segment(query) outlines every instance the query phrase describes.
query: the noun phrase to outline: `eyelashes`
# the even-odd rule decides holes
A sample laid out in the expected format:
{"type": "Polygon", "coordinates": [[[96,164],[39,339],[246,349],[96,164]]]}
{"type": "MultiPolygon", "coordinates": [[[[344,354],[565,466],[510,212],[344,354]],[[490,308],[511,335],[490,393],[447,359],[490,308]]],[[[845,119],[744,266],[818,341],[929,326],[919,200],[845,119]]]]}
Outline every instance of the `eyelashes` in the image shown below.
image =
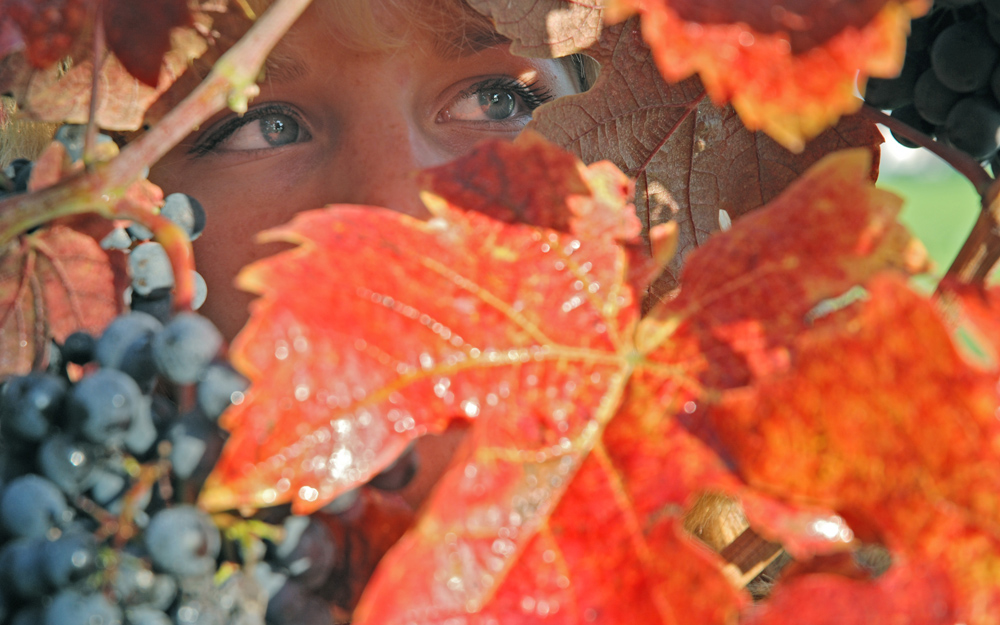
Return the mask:
{"type": "MultiPolygon", "coordinates": [[[[242,116],[232,116],[213,129],[211,129],[188,150],[188,156],[199,157],[220,152],[248,152],[308,141],[311,137],[301,116],[292,106],[278,102],[272,102],[253,107],[242,116]],[[254,134],[253,124],[268,125],[272,129],[278,119],[283,131],[291,131],[294,136],[286,134],[287,143],[264,142],[270,144],[254,148],[246,145],[247,133],[254,134]]],[[[504,93],[513,96],[516,105],[507,117],[500,119],[469,120],[473,123],[493,124],[494,129],[526,120],[534,110],[554,98],[552,92],[538,81],[526,82],[510,76],[496,76],[477,82],[461,92],[442,110],[446,110],[460,100],[492,94],[504,93]]],[[[485,132],[489,126],[482,126],[485,132]]]]}
{"type": "Polygon", "coordinates": [[[221,126],[209,132],[206,137],[202,138],[187,153],[194,156],[203,156],[212,152],[221,144],[232,136],[243,127],[271,116],[282,116],[288,118],[297,124],[297,129],[302,129],[304,125],[298,113],[290,107],[279,103],[270,103],[252,108],[240,117],[233,117],[223,122],[221,126]]]}
{"type": "Polygon", "coordinates": [[[512,92],[519,97],[530,112],[554,98],[553,94],[548,88],[541,86],[538,80],[529,83],[507,76],[490,79],[477,83],[462,94],[466,96],[492,90],[503,90],[512,92]]]}

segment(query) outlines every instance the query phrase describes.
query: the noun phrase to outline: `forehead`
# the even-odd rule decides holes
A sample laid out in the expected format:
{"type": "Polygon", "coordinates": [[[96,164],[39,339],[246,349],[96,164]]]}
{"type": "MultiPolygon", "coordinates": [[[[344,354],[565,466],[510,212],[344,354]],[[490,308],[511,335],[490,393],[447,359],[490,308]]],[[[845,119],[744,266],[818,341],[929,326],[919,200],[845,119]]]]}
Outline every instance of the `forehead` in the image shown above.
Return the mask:
{"type": "Polygon", "coordinates": [[[511,41],[495,30],[488,18],[474,11],[462,0],[315,0],[267,60],[266,71],[269,78],[280,81],[298,77],[322,66],[322,57],[316,58],[316,44],[361,53],[391,53],[399,51],[429,53],[445,59],[461,58],[511,41]]]}

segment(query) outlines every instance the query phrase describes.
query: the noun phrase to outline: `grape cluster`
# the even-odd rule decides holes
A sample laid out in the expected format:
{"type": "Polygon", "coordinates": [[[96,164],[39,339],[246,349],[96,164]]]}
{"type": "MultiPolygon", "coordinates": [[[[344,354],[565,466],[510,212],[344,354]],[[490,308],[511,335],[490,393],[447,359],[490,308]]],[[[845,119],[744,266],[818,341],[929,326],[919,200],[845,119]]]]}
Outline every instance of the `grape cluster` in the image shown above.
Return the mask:
{"type": "MultiPolygon", "coordinates": [[[[891,116],[966,153],[980,162],[995,160],[1000,146],[1000,0],[937,0],[932,10],[926,15],[912,22],[903,68],[899,76],[891,79],[870,79],[865,90],[865,101],[876,108],[892,111],[891,116]]],[[[917,147],[914,143],[893,133],[902,145],[917,147]]]]}
{"type": "MultiPolygon", "coordinates": [[[[260,511],[248,521],[235,513],[212,518],[193,504],[220,454],[227,435],[216,422],[226,408],[241,401],[249,383],[224,360],[223,338],[211,322],[194,312],[173,312],[174,275],[167,255],[148,229],[134,223],[111,231],[101,245],[127,254],[130,283],[124,295],[130,309],[113,320],[98,337],[79,331],[50,346],[46,369],[0,382],[0,625],[332,625],[331,603],[349,607],[344,601],[350,555],[343,533],[335,535],[327,524],[332,515],[351,514],[360,501],[356,490],[341,496],[316,516],[294,516],[287,505],[260,511]]],[[[206,214],[197,200],[183,194],[171,194],[159,212],[196,239],[205,228],[206,214]]],[[[394,490],[407,486],[417,469],[413,448],[370,482],[375,489],[394,490]]],[[[25,192],[33,163],[18,159],[0,173],[0,196],[25,192]]],[[[84,126],[63,125],[56,134],[72,161],[83,157],[84,126]]],[[[208,295],[204,280],[195,272],[195,310],[208,295]]]]}

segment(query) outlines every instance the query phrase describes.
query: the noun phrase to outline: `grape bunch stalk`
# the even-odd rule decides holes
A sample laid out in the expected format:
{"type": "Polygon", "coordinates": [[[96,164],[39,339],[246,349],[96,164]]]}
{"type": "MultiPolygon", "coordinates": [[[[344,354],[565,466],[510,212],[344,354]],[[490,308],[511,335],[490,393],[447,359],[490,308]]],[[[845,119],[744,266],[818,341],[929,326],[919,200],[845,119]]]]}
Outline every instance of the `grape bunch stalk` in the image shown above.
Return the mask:
{"type": "MultiPolygon", "coordinates": [[[[328,519],[351,513],[358,501],[357,491],[348,492],[315,516],[292,516],[287,506],[260,511],[246,519],[236,512],[210,516],[195,505],[199,491],[221,453],[227,434],[216,422],[229,404],[241,402],[249,382],[226,362],[223,337],[210,321],[195,312],[175,312],[173,304],[174,275],[166,252],[143,226],[133,223],[107,234],[101,245],[127,253],[130,283],[124,295],[130,309],[113,320],[98,337],[80,331],[50,346],[46,369],[7,378],[0,387],[0,625],[332,625],[331,597],[340,597],[350,549],[343,536],[331,531],[328,519]]],[[[183,228],[192,240],[205,228],[205,214],[199,203],[185,194],[168,195],[159,213],[183,228]]],[[[385,491],[402,488],[413,478],[416,462],[412,449],[371,482],[385,491]]],[[[18,160],[0,176],[0,194],[24,193],[33,164],[18,160]]],[[[63,126],[57,136],[73,159],[82,153],[83,127],[63,126]]],[[[204,281],[195,274],[195,309],[206,297],[204,281]]]]}
{"type": "MultiPolygon", "coordinates": [[[[879,109],[892,111],[890,116],[917,130],[965,153],[980,163],[990,162],[993,172],[1000,171],[1000,6],[1000,0],[938,0],[928,14],[912,22],[901,74],[893,79],[870,79],[864,91],[866,103],[879,109]]],[[[906,147],[919,147],[916,143],[894,131],[893,136],[906,147]]]]}

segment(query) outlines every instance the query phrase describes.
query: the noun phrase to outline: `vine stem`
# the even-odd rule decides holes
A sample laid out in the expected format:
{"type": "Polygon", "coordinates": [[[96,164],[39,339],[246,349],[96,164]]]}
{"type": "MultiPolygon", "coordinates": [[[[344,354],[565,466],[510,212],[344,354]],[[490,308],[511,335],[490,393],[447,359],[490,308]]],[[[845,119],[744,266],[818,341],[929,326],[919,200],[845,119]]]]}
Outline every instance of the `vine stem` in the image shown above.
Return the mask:
{"type": "MultiPolygon", "coordinates": [[[[934,153],[970,181],[981,199],[981,209],[976,222],[955,259],[944,276],[956,280],[960,283],[982,285],[1000,258],[1000,186],[975,159],[957,149],[934,140],[925,134],[869,105],[864,105],[861,112],[866,118],[884,125],[897,134],[934,153]]],[[[936,294],[942,294],[940,285],[936,294]]]]}
{"type": "Polygon", "coordinates": [[[86,164],[92,161],[98,133],[97,117],[100,95],[100,75],[103,64],[103,56],[105,45],[105,33],[103,21],[103,2],[98,2],[94,7],[93,63],[91,81],[91,93],[89,107],[88,123],[86,128],[83,152],[83,159],[86,164]]]}
{"type": "Polygon", "coordinates": [[[157,161],[202,123],[226,105],[240,113],[245,112],[248,100],[258,93],[256,79],[270,51],[309,5],[312,0],[276,0],[242,38],[220,58],[202,83],[154,127],[124,148],[117,157],[67,177],[54,185],[27,195],[16,195],[0,202],[0,248],[25,231],[55,219],[92,212],[110,219],[132,219],[150,228],[156,240],[168,248],[176,284],[175,306],[182,308],[188,306],[194,289],[191,274],[193,263],[190,241],[165,219],[159,218],[154,211],[127,198],[129,188],[142,178],[145,169],[157,161]]]}

